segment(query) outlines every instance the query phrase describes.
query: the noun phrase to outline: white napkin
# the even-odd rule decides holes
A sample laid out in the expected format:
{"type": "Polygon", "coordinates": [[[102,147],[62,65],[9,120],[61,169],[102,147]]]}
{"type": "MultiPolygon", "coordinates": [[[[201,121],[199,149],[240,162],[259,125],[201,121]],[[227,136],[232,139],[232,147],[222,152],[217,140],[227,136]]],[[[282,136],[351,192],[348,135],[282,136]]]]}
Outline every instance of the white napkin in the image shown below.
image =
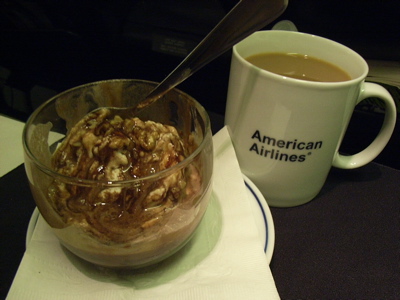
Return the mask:
{"type": "Polygon", "coordinates": [[[259,236],[243,180],[228,131],[225,127],[213,137],[215,158],[214,173],[214,187],[211,201],[204,218],[192,240],[178,253],[155,266],[132,271],[118,271],[97,267],[78,259],[62,248],[44,220],[40,217],[8,295],[8,300],[62,299],[97,299],[221,299],[279,299],[275,285],[259,236]]]}

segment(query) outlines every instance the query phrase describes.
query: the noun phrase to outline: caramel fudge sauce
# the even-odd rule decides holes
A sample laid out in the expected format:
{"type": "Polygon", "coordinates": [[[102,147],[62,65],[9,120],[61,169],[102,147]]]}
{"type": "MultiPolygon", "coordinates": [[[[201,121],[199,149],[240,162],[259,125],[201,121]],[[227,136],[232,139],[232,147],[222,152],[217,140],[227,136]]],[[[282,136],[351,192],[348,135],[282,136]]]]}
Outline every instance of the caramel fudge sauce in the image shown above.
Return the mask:
{"type": "MultiPolygon", "coordinates": [[[[198,224],[196,208],[193,203],[199,201],[201,180],[198,167],[192,164],[186,168],[169,173],[165,176],[154,180],[138,181],[130,186],[124,181],[146,177],[163,171],[181,162],[196,145],[185,145],[174,127],[150,121],[143,121],[137,118],[125,119],[118,117],[109,118],[110,112],[106,109],[100,109],[86,116],[75,125],[52,156],[52,167],[60,174],[81,179],[83,184],[67,184],[56,179],[47,192],[54,208],[66,224],[73,227],[59,230],[62,231],[81,230],[96,242],[86,241],[82,246],[85,251],[97,251],[103,255],[112,254],[111,250],[98,245],[120,245],[121,253],[129,253],[127,249],[134,243],[151,238],[155,234],[181,234],[185,239],[185,232],[191,231],[198,224]],[[85,179],[96,180],[98,185],[85,185],[85,179]],[[192,219],[187,217],[187,208],[193,207],[192,219]],[[114,182],[111,186],[105,183],[114,182]]],[[[68,244],[67,240],[71,235],[66,234],[64,240],[68,244]]],[[[160,240],[149,247],[156,247],[160,240]]],[[[58,234],[63,240],[63,231],[58,234]]]]}

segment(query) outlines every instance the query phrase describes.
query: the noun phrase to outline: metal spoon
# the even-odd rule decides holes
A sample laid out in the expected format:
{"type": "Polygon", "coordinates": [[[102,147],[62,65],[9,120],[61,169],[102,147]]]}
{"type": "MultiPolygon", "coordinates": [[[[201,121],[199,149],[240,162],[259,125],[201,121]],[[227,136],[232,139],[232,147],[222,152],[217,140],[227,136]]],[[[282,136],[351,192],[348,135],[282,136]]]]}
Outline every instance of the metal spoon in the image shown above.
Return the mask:
{"type": "Polygon", "coordinates": [[[117,108],[110,108],[112,116],[117,114],[123,117],[132,117],[141,110],[160,98],[169,91],[175,87],[201,68],[228,50],[237,43],[254,32],[264,27],[273,21],[283,13],[288,4],[288,0],[240,0],[230,11],[196,47],[192,51],[149,95],[135,107],[117,108]]]}

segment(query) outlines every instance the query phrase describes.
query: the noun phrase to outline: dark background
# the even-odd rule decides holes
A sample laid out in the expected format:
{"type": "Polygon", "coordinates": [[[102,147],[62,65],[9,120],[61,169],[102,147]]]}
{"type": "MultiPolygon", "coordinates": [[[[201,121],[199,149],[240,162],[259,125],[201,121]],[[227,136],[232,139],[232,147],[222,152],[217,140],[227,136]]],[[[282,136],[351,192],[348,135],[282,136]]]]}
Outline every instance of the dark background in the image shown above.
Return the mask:
{"type": "MultiPolygon", "coordinates": [[[[0,0],[0,113],[25,121],[35,107],[58,92],[82,84],[98,80],[118,78],[138,78],[160,82],[238,1],[228,0],[84,0],[0,0]]],[[[329,0],[290,0],[287,10],[277,21],[264,29],[269,29],[280,20],[288,19],[294,22],[300,31],[320,35],[340,42],[359,52],[366,59],[400,61],[400,5],[398,1],[364,0],[343,1],[329,0]]],[[[181,84],[179,88],[193,96],[210,111],[224,115],[231,53],[227,52],[181,84]]],[[[342,147],[343,152],[353,153],[363,148],[372,140],[382,123],[382,114],[360,111],[355,113],[342,147]]],[[[376,159],[384,164],[400,168],[398,133],[397,127],[395,134],[385,151],[376,159]]],[[[399,100],[399,89],[391,89],[392,94],[399,100]]]]}

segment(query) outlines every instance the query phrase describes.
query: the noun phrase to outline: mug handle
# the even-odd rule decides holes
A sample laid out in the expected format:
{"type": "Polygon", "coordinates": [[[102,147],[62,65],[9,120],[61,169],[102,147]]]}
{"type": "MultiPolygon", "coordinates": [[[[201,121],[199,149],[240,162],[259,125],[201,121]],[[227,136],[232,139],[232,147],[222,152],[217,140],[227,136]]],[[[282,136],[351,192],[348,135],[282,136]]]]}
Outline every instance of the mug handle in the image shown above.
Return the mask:
{"type": "Polygon", "coordinates": [[[380,131],[372,143],[366,148],[360,152],[353,155],[342,155],[336,152],[333,162],[334,167],[345,169],[354,169],[365,165],[377,157],[387,144],[395,128],[397,112],[395,103],[389,92],[381,86],[377,84],[368,82],[364,84],[364,88],[361,93],[357,102],[357,104],[363,100],[370,97],[377,97],[384,101],[385,105],[385,117],[380,131]]]}

